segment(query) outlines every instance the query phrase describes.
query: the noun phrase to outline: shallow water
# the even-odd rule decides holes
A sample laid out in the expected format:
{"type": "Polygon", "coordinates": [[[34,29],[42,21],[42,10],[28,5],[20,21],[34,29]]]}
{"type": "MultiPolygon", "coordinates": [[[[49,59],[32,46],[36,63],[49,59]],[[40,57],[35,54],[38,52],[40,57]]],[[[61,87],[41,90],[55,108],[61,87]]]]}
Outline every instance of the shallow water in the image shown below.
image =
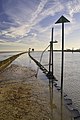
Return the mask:
{"type": "Polygon", "coordinates": [[[7,52],[9,53],[5,52],[7,53],[0,53],[0,61],[1,61],[10,57],[13,55],[20,53],[20,52],[15,53],[17,52],[9,52],[11,53],[7,52]]]}
{"type": "MultiPolygon", "coordinates": [[[[65,53],[64,71],[64,92],[66,92],[70,99],[71,98],[73,101],[73,103],[80,112],[80,94],[79,96],[80,92],[80,78],[79,80],[80,76],[80,53],[65,53]]],[[[13,63],[24,66],[34,68],[32,69],[37,70],[37,66],[36,65],[28,56],[28,54],[25,54],[16,59],[13,63]]],[[[54,52],[54,74],[58,80],[58,84],[60,85],[60,81],[61,65],[61,53],[56,52],[55,54],[54,52]]],[[[49,54],[47,51],[46,54],[45,52],[43,56],[42,63],[43,65],[47,65],[45,67],[48,69],[47,63],[48,65],[49,58],[49,54]]],[[[40,60],[41,52],[34,52],[32,53],[31,54],[38,60],[40,60]]],[[[40,71],[39,72],[39,77],[44,80],[48,80],[47,79],[44,74],[40,71]]],[[[2,57],[1,53],[0,55],[0,60],[5,59],[3,58],[7,58],[5,57],[2,57]]],[[[12,54],[13,56],[13,53],[9,53],[11,54],[7,53],[7,56],[8,57],[12,54]]],[[[4,56],[6,55],[5,53],[4,56]]]]}
{"type": "MultiPolygon", "coordinates": [[[[78,108],[80,112],[80,94],[79,96],[80,92],[80,53],[65,53],[64,66],[64,92],[68,94],[69,98],[71,98],[73,101],[74,107],[75,105],[77,109],[78,108]]],[[[54,74],[58,80],[58,84],[60,85],[61,73],[61,53],[56,52],[55,54],[54,52],[54,74]]],[[[44,65],[47,64],[48,64],[48,58],[49,54],[50,53],[46,52],[43,57],[42,62],[44,65]]],[[[40,56],[39,53],[38,54],[37,52],[35,56],[34,53],[35,54],[34,52],[33,54],[35,57],[37,59],[38,57],[38,60],[40,56]]],[[[48,66],[44,66],[47,68],[48,68],[48,66]]]]}

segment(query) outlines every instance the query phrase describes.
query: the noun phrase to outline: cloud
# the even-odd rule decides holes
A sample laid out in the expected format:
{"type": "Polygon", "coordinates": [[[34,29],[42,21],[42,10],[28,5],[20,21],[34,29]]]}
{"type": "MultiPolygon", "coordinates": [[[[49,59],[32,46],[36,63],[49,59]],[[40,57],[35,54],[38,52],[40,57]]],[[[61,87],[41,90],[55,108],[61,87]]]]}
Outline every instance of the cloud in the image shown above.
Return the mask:
{"type": "Polygon", "coordinates": [[[41,0],[40,4],[38,6],[37,10],[32,14],[32,18],[30,22],[31,22],[31,23],[35,21],[38,16],[39,16],[42,11],[48,0],[41,0]]]}
{"type": "Polygon", "coordinates": [[[57,38],[60,38],[60,30],[58,26],[57,27],[55,26],[55,22],[62,14],[66,17],[71,21],[68,26],[67,24],[66,27],[66,35],[68,35],[72,33],[74,31],[78,29],[79,29],[80,25],[78,25],[77,21],[74,17],[75,14],[79,12],[80,12],[80,1],[78,0],[64,0],[66,1],[60,0],[25,0],[6,0],[8,1],[2,0],[5,1],[3,5],[4,11],[5,12],[1,14],[5,14],[4,13],[7,15],[8,19],[7,21],[5,20],[0,23],[4,29],[0,31],[0,37],[2,34],[3,39],[5,38],[6,41],[12,41],[16,43],[25,43],[29,45],[29,44],[33,43],[34,40],[35,44],[41,43],[41,42],[46,40],[46,42],[50,40],[50,36],[51,28],[54,27],[56,27],[57,32],[56,34],[55,32],[55,36],[57,36],[57,38]],[[51,18],[51,22],[50,20],[51,18]]]}
{"type": "MultiPolygon", "coordinates": [[[[12,0],[10,2],[9,0],[3,4],[3,9],[4,7],[5,14],[9,16],[9,18],[13,20],[13,23],[9,22],[3,21],[3,26],[5,31],[5,25],[6,27],[6,31],[5,35],[10,36],[10,35],[8,34],[13,34],[11,36],[18,37],[16,36],[21,36],[25,35],[26,32],[30,30],[28,29],[32,26],[29,24],[29,22],[31,18],[31,12],[32,14],[34,10],[32,10],[36,7],[33,7],[27,6],[27,2],[24,3],[24,2],[20,0],[18,1],[14,1],[16,0],[12,1],[12,0]]],[[[4,34],[4,31],[2,31],[2,34],[4,34]]],[[[33,6],[32,4],[31,6],[33,6]]]]}
{"type": "Polygon", "coordinates": [[[10,37],[14,38],[18,37],[22,38],[23,37],[29,33],[33,26],[37,23],[36,20],[36,19],[44,7],[47,1],[48,0],[41,0],[41,1],[38,6],[36,10],[32,10],[34,9],[31,7],[29,9],[28,5],[26,10],[26,8],[27,2],[26,5],[21,2],[21,0],[20,1],[20,3],[19,1],[17,5],[17,2],[14,2],[14,4],[10,3],[12,2],[8,0],[8,2],[3,5],[5,13],[10,16],[10,18],[15,22],[13,23],[5,22],[4,20],[3,24],[3,28],[5,24],[6,28],[6,32],[4,27],[4,31],[3,29],[2,34],[3,36],[4,34],[8,37],[10,37]],[[15,24],[19,24],[18,25],[16,28],[15,24]]]}
{"type": "MultiPolygon", "coordinates": [[[[45,6],[48,2],[48,0],[41,0],[41,1],[38,5],[35,10],[32,10],[31,6],[30,8],[31,8],[30,10],[28,6],[26,10],[26,5],[21,2],[21,1],[17,3],[16,1],[16,5],[15,2],[14,2],[13,7],[10,1],[8,0],[8,1],[4,6],[5,13],[11,17],[11,19],[12,19],[16,22],[13,24],[18,24],[19,26],[15,28],[15,26],[12,26],[10,22],[11,27],[9,28],[5,34],[5,35],[9,36],[8,35],[17,38],[15,37],[22,36],[24,37],[26,33],[30,32],[31,29],[43,19],[47,16],[49,15],[53,15],[57,12],[62,9],[62,6],[61,6],[59,1],[58,3],[60,7],[58,9],[56,3],[50,8],[48,10],[48,7],[46,11],[44,8],[45,6]],[[14,3],[15,5],[14,7],[14,3]],[[11,7],[8,7],[9,6],[11,7]],[[29,19],[30,18],[32,19],[29,19]]],[[[54,4],[54,1],[53,2],[54,4]]]]}
{"type": "Polygon", "coordinates": [[[52,19],[53,18],[54,20],[54,15],[59,12],[63,10],[64,7],[63,6],[59,1],[52,1],[51,3],[51,7],[45,9],[45,6],[51,2],[48,0],[49,1],[45,1],[44,4],[41,2],[38,7],[38,8],[35,13],[35,16],[33,13],[34,18],[31,20],[32,28],[33,28],[39,32],[37,33],[41,33],[46,31],[52,27],[54,23],[53,21],[52,24],[49,20],[48,23],[50,25],[47,25],[44,27],[41,26],[40,22],[42,21],[43,23],[44,18],[46,22],[48,17],[49,19],[50,15],[52,19]],[[43,4],[43,5],[41,8],[40,5],[43,4]],[[39,9],[40,7],[40,11],[39,9]],[[58,6],[60,7],[57,7],[58,6]]]}
{"type": "Polygon", "coordinates": [[[74,14],[80,12],[80,0],[71,0],[73,1],[69,1],[67,5],[68,9],[68,11],[71,17],[73,17],[74,14]]]}
{"type": "Polygon", "coordinates": [[[67,29],[66,34],[69,35],[73,33],[75,31],[79,29],[80,29],[80,25],[76,17],[74,16],[77,15],[79,12],[80,14],[80,0],[70,0],[68,1],[67,1],[65,5],[64,5],[66,10],[66,14],[65,15],[70,21],[69,26],[67,25],[68,26],[67,29]]]}
{"type": "MultiPolygon", "coordinates": [[[[54,16],[58,12],[60,12],[63,9],[63,5],[59,2],[56,3],[55,1],[53,1],[53,5],[52,4],[50,8],[45,9],[45,7],[47,3],[47,1],[46,4],[45,3],[43,9],[40,10],[41,12],[39,13],[36,12],[36,15],[37,17],[36,17],[36,20],[33,22],[34,25],[38,24],[40,21],[47,17],[46,17],[51,15],[51,16],[54,16]],[[59,6],[58,8],[57,6],[59,6]],[[41,10],[42,10],[42,11],[41,10]]],[[[48,2],[49,3],[49,2],[48,2]]]]}
{"type": "Polygon", "coordinates": [[[1,40],[0,38],[0,43],[5,43],[5,40],[1,40]]]}

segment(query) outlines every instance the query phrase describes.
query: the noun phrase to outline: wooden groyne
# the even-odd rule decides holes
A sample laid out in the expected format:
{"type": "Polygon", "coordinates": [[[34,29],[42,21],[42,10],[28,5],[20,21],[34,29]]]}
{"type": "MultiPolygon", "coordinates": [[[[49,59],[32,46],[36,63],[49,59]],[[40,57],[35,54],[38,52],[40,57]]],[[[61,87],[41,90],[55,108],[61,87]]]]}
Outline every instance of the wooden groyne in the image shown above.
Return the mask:
{"type": "Polygon", "coordinates": [[[17,58],[21,55],[26,53],[28,52],[23,52],[18,54],[17,54],[10,57],[2,61],[0,61],[0,71],[4,70],[4,69],[9,65],[17,58]]]}
{"type": "Polygon", "coordinates": [[[47,70],[42,64],[31,56],[30,51],[28,53],[29,56],[37,65],[43,72],[47,77],[48,79],[52,79],[56,81],[57,81],[55,77],[54,78],[54,74],[53,76],[52,73],[47,70]]]}

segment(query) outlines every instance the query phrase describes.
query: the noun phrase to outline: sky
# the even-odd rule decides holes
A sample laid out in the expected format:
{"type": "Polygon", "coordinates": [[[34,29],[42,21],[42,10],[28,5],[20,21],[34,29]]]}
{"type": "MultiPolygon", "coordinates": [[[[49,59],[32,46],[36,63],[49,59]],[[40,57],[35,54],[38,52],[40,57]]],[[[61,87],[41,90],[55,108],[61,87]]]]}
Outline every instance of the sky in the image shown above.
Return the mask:
{"type": "Polygon", "coordinates": [[[53,39],[58,41],[58,43],[54,45],[54,49],[61,49],[62,38],[61,37],[61,24],[55,24],[55,23],[62,15],[66,17],[70,22],[69,23],[65,23],[65,49],[72,49],[72,48],[76,49],[80,48],[80,6],[80,0],[0,0],[0,51],[5,51],[10,50],[14,51],[15,50],[28,50],[29,48],[33,48],[36,50],[44,50],[49,44],[51,40],[51,33],[52,27],[54,28],[53,39]]]}

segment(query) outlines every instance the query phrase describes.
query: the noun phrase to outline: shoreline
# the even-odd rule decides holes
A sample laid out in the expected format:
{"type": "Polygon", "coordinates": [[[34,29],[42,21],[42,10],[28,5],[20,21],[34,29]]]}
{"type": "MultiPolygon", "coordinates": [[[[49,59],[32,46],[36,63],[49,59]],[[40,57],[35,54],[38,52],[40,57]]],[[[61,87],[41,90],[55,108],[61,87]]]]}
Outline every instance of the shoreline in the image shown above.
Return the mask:
{"type": "Polygon", "coordinates": [[[19,120],[39,120],[43,119],[45,120],[49,120],[50,116],[49,109],[48,104],[49,106],[48,96],[46,95],[48,90],[46,87],[46,85],[39,80],[38,81],[35,77],[35,71],[28,68],[16,65],[12,65],[8,67],[0,74],[0,120],[19,120]]]}
{"type": "MultiPolygon", "coordinates": [[[[53,98],[54,96],[54,101],[51,99],[50,94],[50,87],[41,80],[37,80],[35,76],[35,71],[25,67],[20,66],[13,64],[12,64],[3,71],[0,75],[0,119],[4,120],[8,119],[9,120],[27,120],[52,120],[53,117],[54,119],[55,120],[61,120],[61,116],[60,99],[59,101],[60,97],[59,92],[55,90],[55,87],[54,90],[53,98]]],[[[63,116],[63,120],[71,120],[71,116],[70,112],[65,108],[67,107],[62,107],[64,108],[62,116],[63,116]],[[66,117],[65,115],[67,115],[67,119],[66,117]]]]}

